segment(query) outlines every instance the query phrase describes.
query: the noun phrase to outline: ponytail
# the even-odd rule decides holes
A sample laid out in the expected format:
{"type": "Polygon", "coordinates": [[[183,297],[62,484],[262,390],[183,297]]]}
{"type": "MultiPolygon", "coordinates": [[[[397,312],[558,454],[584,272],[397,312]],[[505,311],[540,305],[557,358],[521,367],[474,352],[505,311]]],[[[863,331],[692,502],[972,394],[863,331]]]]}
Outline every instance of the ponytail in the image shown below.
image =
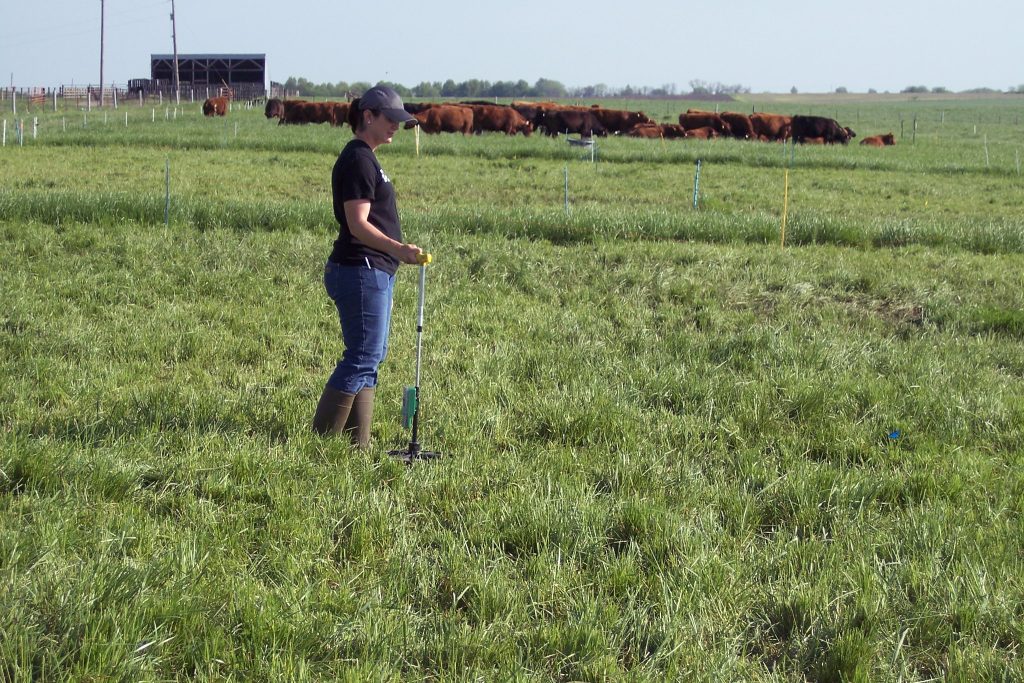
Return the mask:
{"type": "Polygon", "coordinates": [[[350,126],[354,134],[357,131],[361,122],[360,97],[355,97],[350,103],[346,121],[350,126]]]}

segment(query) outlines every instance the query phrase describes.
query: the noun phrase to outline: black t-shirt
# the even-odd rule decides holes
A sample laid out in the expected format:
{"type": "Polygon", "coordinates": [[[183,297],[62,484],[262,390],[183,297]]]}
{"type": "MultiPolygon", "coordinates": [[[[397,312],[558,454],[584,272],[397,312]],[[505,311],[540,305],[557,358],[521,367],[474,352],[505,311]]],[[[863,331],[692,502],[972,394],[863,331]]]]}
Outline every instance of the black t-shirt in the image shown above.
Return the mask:
{"type": "Polygon", "coordinates": [[[402,242],[401,229],[393,185],[379,164],[370,146],[360,139],[353,139],[343,149],[334,166],[332,174],[333,208],[340,227],[338,237],[335,241],[330,260],[343,265],[370,265],[393,275],[397,270],[399,261],[386,253],[376,250],[360,242],[351,235],[344,211],[344,202],[355,199],[369,199],[371,203],[368,221],[391,239],[402,242]]]}

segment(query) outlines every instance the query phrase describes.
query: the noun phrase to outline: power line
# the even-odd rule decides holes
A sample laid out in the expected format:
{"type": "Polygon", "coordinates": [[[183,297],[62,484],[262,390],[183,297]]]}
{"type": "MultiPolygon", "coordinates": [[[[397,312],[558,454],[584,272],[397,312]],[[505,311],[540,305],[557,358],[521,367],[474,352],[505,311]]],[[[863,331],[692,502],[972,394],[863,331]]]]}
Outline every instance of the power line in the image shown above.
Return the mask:
{"type": "MultiPolygon", "coordinates": [[[[81,35],[94,33],[97,27],[94,18],[90,17],[77,21],[62,23],[49,23],[43,27],[5,31],[0,32],[0,40],[7,46],[13,46],[27,43],[13,43],[10,41],[37,36],[54,36],[59,37],[73,35],[81,35]],[[67,31],[63,29],[74,29],[67,31]]],[[[168,5],[170,0],[161,0],[158,2],[134,7],[124,10],[107,12],[107,17],[115,19],[135,15],[140,18],[129,21],[118,22],[114,21],[108,21],[109,26],[122,26],[152,21],[153,15],[141,16],[143,10],[161,5],[168,5]]]]}

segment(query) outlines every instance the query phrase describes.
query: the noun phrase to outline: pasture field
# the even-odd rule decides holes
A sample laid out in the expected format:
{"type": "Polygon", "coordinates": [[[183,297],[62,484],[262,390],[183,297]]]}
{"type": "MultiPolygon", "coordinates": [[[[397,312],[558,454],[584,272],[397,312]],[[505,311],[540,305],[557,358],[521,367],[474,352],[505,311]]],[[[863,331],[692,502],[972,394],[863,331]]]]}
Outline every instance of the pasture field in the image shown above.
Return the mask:
{"type": "MultiPolygon", "coordinates": [[[[312,409],[341,346],[335,314],[319,280],[334,232],[328,175],[348,130],[278,126],[254,110],[203,120],[195,104],[164,120],[149,109],[40,113],[40,137],[0,149],[0,516],[0,681],[117,680],[1024,681],[1024,180],[1017,165],[1024,137],[1018,100],[836,102],[812,105],[863,135],[905,130],[895,148],[805,147],[734,141],[599,140],[595,157],[561,139],[429,136],[403,131],[378,154],[396,187],[407,237],[436,255],[427,275],[423,443],[446,458],[405,468],[384,455],[409,439],[399,426],[401,387],[413,382],[416,270],[400,270],[389,357],[382,369],[373,446],[367,453],[308,432],[312,409]],[[695,160],[701,159],[700,197],[693,209],[695,160]],[[786,247],[778,244],[788,181],[786,247]],[[165,169],[170,167],[170,202],[165,225],[165,169]]],[[[689,103],[622,103],[668,121],[689,103]]]]}

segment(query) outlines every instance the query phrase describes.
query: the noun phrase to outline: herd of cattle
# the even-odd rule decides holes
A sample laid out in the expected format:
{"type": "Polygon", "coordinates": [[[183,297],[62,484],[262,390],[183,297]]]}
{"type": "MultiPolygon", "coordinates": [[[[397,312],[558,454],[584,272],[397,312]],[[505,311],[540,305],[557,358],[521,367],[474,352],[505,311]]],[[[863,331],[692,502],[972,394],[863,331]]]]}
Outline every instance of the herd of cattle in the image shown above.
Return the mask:
{"type": "MultiPolygon", "coordinates": [[[[760,113],[710,112],[691,109],[679,116],[679,123],[662,124],[652,120],[642,112],[610,109],[595,105],[590,107],[562,105],[550,102],[515,102],[505,105],[476,101],[449,104],[406,103],[405,107],[417,120],[424,133],[461,133],[465,135],[489,132],[530,135],[536,130],[551,136],[574,134],[583,138],[612,135],[668,139],[711,139],[721,137],[765,141],[792,141],[804,144],[847,144],[856,135],[853,130],[828,117],[760,113]]],[[[345,125],[350,104],[343,102],[316,102],[274,99],[266,101],[265,117],[279,119],[279,124],[309,124],[328,123],[333,126],[345,125]]],[[[224,116],[228,108],[227,98],[210,98],[203,104],[203,113],[208,116],[224,116]]],[[[861,144],[880,147],[895,145],[893,133],[863,138],[861,144]]]]}

